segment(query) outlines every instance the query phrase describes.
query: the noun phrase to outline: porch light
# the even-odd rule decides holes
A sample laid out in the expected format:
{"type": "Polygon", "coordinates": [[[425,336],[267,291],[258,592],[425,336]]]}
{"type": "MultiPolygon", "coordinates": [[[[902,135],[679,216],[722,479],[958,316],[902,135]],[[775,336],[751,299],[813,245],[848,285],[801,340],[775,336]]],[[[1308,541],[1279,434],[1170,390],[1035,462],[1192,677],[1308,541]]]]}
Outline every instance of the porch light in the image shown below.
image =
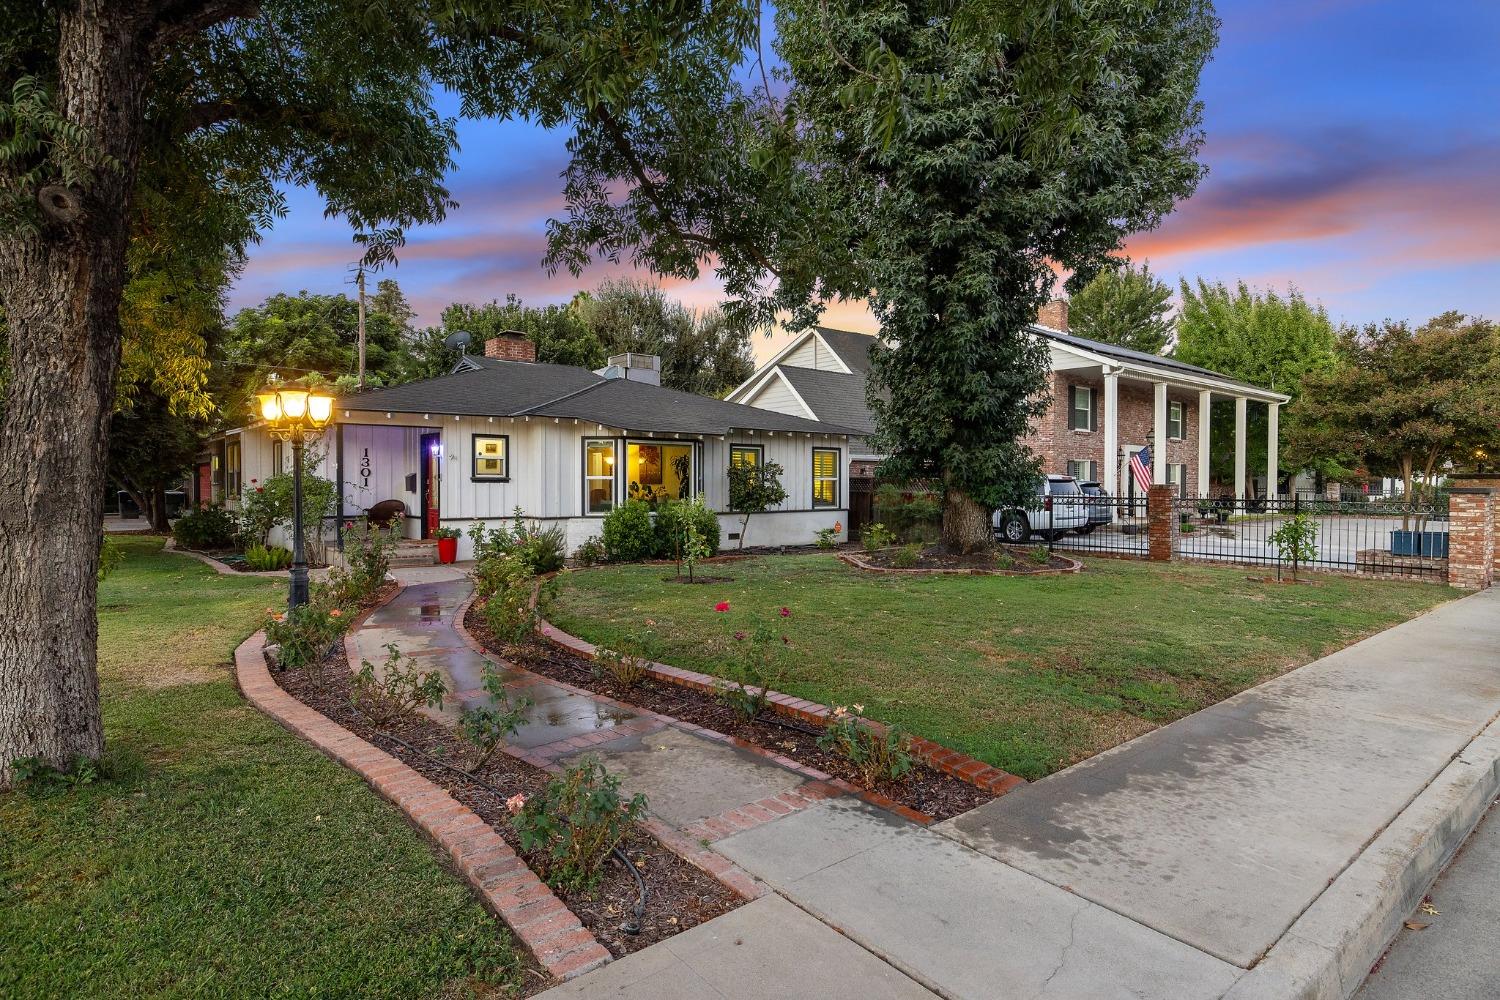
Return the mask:
{"type": "Polygon", "coordinates": [[[302,519],[302,489],[303,449],[307,441],[316,439],[333,420],[334,396],[316,389],[273,384],[256,393],[258,411],[272,438],[292,443],[293,459],[292,521],[293,525],[293,561],[290,571],[288,606],[292,611],[308,602],[308,572],[305,559],[302,519]]]}

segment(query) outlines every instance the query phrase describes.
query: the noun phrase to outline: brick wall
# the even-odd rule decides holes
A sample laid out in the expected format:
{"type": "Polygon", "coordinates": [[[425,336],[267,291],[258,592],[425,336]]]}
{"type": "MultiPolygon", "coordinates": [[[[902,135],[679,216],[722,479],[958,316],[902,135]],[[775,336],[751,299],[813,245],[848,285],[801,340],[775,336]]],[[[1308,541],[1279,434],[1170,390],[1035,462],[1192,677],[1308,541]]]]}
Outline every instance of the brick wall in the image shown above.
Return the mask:
{"type": "MultiPolygon", "coordinates": [[[[1026,442],[1043,460],[1043,472],[1066,475],[1068,461],[1094,461],[1099,463],[1100,475],[1104,475],[1103,378],[1055,371],[1052,376],[1053,399],[1048,411],[1035,422],[1026,442]],[[1093,431],[1070,430],[1068,426],[1069,385],[1089,386],[1095,390],[1095,405],[1099,408],[1098,429],[1093,431]]],[[[1118,447],[1145,445],[1154,428],[1154,387],[1121,379],[1118,393],[1118,447]]],[[[1188,496],[1199,496],[1197,393],[1191,390],[1178,390],[1168,387],[1168,401],[1184,403],[1184,438],[1167,442],[1167,463],[1185,465],[1188,496]]],[[[1122,457],[1119,466],[1122,476],[1126,466],[1122,457]]],[[[1106,488],[1114,492],[1118,484],[1107,484],[1106,488]]]]}

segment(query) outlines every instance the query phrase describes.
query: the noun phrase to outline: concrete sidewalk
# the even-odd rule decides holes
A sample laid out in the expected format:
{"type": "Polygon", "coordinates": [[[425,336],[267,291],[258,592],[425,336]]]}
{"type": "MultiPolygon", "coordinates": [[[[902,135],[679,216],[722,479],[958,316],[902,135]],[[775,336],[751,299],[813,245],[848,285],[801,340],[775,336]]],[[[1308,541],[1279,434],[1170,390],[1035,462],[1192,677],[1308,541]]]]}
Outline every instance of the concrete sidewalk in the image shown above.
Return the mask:
{"type": "Polygon", "coordinates": [[[1255,963],[1368,844],[1500,713],[1500,591],[1489,591],[1451,603],[944,823],[943,832],[983,853],[1244,969],[1255,963]]]}

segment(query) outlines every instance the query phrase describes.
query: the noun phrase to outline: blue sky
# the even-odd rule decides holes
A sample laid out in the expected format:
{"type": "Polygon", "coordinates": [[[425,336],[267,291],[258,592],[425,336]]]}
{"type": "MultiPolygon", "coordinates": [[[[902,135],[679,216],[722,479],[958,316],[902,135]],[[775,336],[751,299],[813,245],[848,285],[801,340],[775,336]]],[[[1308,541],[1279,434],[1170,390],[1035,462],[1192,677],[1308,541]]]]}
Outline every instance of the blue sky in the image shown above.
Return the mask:
{"type": "MultiPolygon", "coordinates": [[[[1343,321],[1362,322],[1392,317],[1421,320],[1449,308],[1500,318],[1500,60],[1500,4],[1492,0],[1259,0],[1227,0],[1217,6],[1223,23],[1219,48],[1203,79],[1209,177],[1159,230],[1131,238],[1127,250],[1174,283],[1179,276],[1282,288],[1293,283],[1343,321]]],[[[546,220],[560,211],[564,137],[523,122],[462,121],[457,169],[449,181],[460,206],[443,225],[414,230],[394,276],[428,322],[450,301],[487,301],[514,292],[530,303],[558,301],[625,269],[599,264],[581,279],[542,270],[546,220]]],[[[357,257],[345,222],[325,219],[315,194],[292,190],[289,213],[255,250],[230,299],[232,308],[256,303],[274,291],[336,291],[345,286],[347,264],[357,257]]],[[[669,283],[669,290],[692,305],[707,305],[719,299],[718,286],[708,277],[690,284],[669,283]]],[[[854,304],[832,308],[828,322],[870,330],[869,318],[854,304]]],[[[779,338],[756,344],[763,357],[779,338]]]]}

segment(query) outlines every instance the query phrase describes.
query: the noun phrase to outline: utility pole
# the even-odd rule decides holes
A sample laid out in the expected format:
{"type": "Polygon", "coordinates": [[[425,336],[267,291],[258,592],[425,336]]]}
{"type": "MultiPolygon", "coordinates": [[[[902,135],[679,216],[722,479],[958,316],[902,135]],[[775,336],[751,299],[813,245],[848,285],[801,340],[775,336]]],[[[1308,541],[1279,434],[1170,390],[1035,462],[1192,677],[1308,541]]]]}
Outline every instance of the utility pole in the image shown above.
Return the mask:
{"type": "Polygon", "coordinates": [[[358,369],[357,384],[360,389],[364,388],[365,380],[366,354],[365,312],[366,308],[366,288],[364,268],[360,266],[357,271],[356,279],[358,290],[358,369]]]}

